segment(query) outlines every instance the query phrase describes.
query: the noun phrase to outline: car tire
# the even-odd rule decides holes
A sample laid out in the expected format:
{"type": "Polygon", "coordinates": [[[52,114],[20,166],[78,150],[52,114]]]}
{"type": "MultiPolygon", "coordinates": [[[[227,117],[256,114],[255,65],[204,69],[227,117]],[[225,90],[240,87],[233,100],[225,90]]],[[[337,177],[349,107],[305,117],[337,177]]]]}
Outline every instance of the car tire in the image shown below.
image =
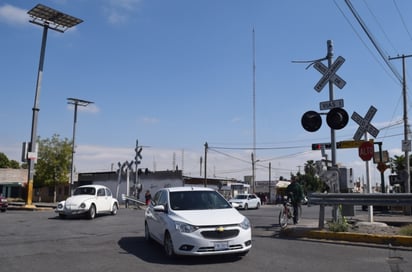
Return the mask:
{"type": "Polygon", "coordinates": [[[6,209],[1,209],[1,213],[2,211],[3,213],[6,212],[6,209]]]}
{"type": "Polygon", "coordinates": [[[112,209],[111,213],[112,215],[116,215],[118,211],[118,207],[116,203],[114,203],[112,209]]]}
{"type": "Polygon", "coordinates": [[[257,209],[261,208],[260,207],[260,203],[257,203],[256,208],[257,209]]]}
{"type": "Polygon", "coordinates": [[[245,203],[244,208],[244,210],[248,210],[248,205],[249,204],[245,203]]]}
{"type": "Polygon", "coordinates": [[[66,218],[66,215],[61,213],[59,213],[59,218],[64,219],[66,218]]]}
{"type": "Polygon", "coordinates": [[[94,204],[91,204],[90,208],[87,214],[88,219],[94,219],[96,215],[96,208],[94,204]]]}
{"type": "Polygon", "coordinates": [[[173,247],[173,242],[169,233],[167,231],[164,238],[164,242],[163,244],[166,255],[170,258],[175,256],[174,250],[173,247]]]}
{"type": "Polygon", "coordinates": [[[152,242],[153,240],[150,234],[150,232],[147,222],[145,222],[145,234],[144,238],[146,242],[152,242]]]}

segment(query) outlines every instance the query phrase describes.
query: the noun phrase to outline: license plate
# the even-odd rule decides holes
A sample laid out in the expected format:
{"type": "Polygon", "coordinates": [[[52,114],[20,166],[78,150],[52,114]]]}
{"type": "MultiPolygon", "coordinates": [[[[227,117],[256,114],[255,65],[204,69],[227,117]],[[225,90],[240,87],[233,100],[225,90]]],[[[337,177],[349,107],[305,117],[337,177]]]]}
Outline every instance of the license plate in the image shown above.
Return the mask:
{"type": "Polygon", "coordinates": [[[229,246],[228,247],[228,242],[226,241],[224,242],[215,242],[214,245],[214,249],[217,251],[223,250],[227,250],[229,246]]]}

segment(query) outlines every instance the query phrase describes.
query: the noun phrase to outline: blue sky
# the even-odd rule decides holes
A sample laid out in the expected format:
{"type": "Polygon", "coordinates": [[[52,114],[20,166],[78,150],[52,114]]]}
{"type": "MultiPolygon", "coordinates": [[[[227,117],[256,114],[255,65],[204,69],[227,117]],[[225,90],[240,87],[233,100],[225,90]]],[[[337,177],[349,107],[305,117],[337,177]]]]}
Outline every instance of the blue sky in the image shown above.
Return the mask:
{"type": "MultiPolygon", "coordinates": [[[[335,99],[344,99],[345,109],[350,117],[354,111],[364,116],[372,104],[378,110],[371,123],[381,131],[376,139],[391,156],[402,154],[403,125],[402,85],[388,68],[356,21],[344,0],[283,1],[219,0],[71,0],[44,0],[42,4],[79,18],[85,21],[64,33],[49,30],[39,104],[38,135],[44,139],[58,133],[63,138],[72,139],[73,111],[66,99],[70,97],[93,101],[92,105],[79,108],[76,130],[76,145],[75,164],[78,171],[106,171],[119,162],[133,160],[136,138],[143,147],[141,167],[159,170],[171,169],[176,165],[188,175],[200,176],[200,157],[204,157],[204,144],[208,141],[208,176],[241,178],[251,174],[251,158],[254,131],[256,136],[257,179],[268,179],[268,162],[272,165],[272,179],[293,174],[309,160],[322,159],[320,151],[311,151],[311,143],[330,142],[330,130],[324,117],[321,129],[313,133],[303,130],[300,119],[309,110],[319,111],[319,102],[330,100],[327,88],[318,93],[313,88],[322,75],[312,67],[291,62],[297,60],[312,60],[326,57],[328,39],[334,43],[334,59],[341,55],[346,61],[336,73],[348,83],[343,89],[334,88],[335,99]],[[255,102],[256,130],[253,129],[253,29],[255,29],[255,102]]],[[[29,140],[42,33],[42,28],[29,23],[27,12],[39,1],[17,0],[0,0],[0,30],[2,34],[0,56],[1,129],[0,134],[0,150],[11,159],[19,160],[22,142],[29,140]]],[[[412,2],[408,0],[353,0],[352,3],[386,56],[408,55],[412,53],[412,18],[408,15],[412,9],[412,2]]],[[[355,177],[363,177],[365,164],[358,156],[357,149],[339,149],[336,162],[355,169],[355,177]]],[[[336,132],[336,141],[351,140],[358,126],[351,119],[346,127],[336,132]]],[[[391,62],[402,75],[401,60],[396,60],[391,62]]],[[[374,182],[380,182],[378,172],[372,165],[374,182]]],[[[405,67],[412,66],[408,58],[405,67]]]]}

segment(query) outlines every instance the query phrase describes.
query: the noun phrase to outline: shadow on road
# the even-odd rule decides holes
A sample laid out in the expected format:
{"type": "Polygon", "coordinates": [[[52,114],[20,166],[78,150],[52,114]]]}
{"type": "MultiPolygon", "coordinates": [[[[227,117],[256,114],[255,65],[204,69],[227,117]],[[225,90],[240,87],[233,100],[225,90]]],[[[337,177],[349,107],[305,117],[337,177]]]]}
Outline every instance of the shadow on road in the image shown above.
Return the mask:
{"type": "Polygon", "coordinates": [[[144,261],[151,263],[159,264],[190,265],[207,265],[213,263],[229,263],[243,259],[237,256],[231,255],[200,256],[179,256],[174,258],[170,258],[165,255],[163,247],[155,242],[146,242],[143,237],[124,237],[119,240],[118,244],[121,248],[129,254],[135,255],[138,258],[144,261]]]}

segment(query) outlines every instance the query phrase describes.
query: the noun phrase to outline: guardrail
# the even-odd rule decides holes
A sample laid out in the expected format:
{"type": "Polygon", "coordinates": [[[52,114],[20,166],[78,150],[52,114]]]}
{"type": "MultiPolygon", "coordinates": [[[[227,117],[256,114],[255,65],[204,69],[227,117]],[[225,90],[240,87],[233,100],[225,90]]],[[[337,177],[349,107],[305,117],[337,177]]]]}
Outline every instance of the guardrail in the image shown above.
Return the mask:
{"type": "Polygon", "coordinates": [[[308,196],[308,203],[311,205],[374,205],[391,206],[395,206],[412,205],[412,194],[408,193],[384,194],[380,193],[380,194],[342,193],[313,193],[308,196]]]}
{"type": "MultiPolygon", "coordinates": [[[[372,194],[350,193],[313,193],[308,195],[308,205],[320,205],[319,218],[319,228],[324,228],[324,222],[325,206],[330,205],[336,206],[339,205],[361,205],[374,206],[372,205],[381,206],[412,206],[412,194],[408,193],[384,194],[372,194]]],[[[337,216],[335,212],[334,217],[337,216]]]]}

